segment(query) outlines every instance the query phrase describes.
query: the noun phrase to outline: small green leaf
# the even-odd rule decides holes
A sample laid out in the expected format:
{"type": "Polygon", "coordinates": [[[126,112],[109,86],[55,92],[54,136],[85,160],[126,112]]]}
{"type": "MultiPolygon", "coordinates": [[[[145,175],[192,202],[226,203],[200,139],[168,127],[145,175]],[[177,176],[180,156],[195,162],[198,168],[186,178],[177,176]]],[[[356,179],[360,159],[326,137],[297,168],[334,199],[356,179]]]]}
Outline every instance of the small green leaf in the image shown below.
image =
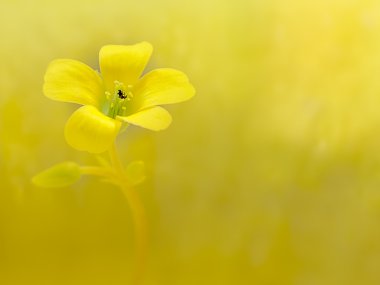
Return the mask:
{"type": "Polygon", "coordinates": [[[133,161],[127,166],[126,170],[126,174],[129,181],[134,185],[140,184],[141,183],[145,180],[146,176],[145,171],[145,165],[143,161],[133,161]]]}
{"type": "Polygon", "coordinates": [[[38,174],[32,178],[32,181],[35,185],[46,188],[59,187],[63,187],[68,186],[76,182],[81,176],[80,166],[73,162],[64,162],[59,164],[58,164],[51,167],[38,174]]]}

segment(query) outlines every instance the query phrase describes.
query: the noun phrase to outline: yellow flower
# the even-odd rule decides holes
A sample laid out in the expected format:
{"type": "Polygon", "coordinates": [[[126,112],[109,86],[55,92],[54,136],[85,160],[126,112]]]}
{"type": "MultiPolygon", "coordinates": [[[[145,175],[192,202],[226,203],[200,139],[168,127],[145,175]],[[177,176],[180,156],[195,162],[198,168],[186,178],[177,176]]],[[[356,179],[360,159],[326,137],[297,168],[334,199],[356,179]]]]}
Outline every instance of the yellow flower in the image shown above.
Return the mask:
{"type": "Polygon", "coordinates": [[[46,96],[54,100],[75,103],[84,105],[74,112],[69,119],[65,127],[65,137],[67,141],[73,148],[94,153],[106,152],[113,143],[123,123],[135,125],[155,131],[162,130],[168,127],[171,122],[171,116],[166,110],[158,105],[177,103],[190,99],[196,93],[185,74],[175,69],[163,68],[151,71],[140,78],[153,50],[151,43],[143,42],[137,44],[128,46],[120,45],[108,45],[101,48],[99,55],[100,70],[101,74],[79,61],[68,59],[58,59],[51,62],[47,70],[43,89],[46,96]]]}

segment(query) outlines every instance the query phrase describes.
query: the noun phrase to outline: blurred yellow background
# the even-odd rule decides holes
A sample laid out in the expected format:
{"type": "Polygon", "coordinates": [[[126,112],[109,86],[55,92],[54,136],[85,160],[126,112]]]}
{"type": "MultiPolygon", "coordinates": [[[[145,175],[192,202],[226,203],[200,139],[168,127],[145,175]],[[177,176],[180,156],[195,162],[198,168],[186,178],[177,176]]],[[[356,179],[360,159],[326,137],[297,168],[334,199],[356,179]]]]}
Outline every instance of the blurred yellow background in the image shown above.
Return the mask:
{"type": "Polygon", "coordinates": [[[77,106],[50,101],[42,95],[43,76],[49,62],[56,58],[73,58],[98,68],[98,50],[104,44],[132,44],[145,40],[151,42],[155,49],[147,70],[160,67],[170,67],[185,71],[198,92],[191,101],[170,107],[174,121],[167,131],[156,133],[132,127],[118,139],[118,147],[124,162],[142,158],[148,167],[149,179],[138,189],[147,209],[150,226],[150,252],[145,284],[257,284],[278,285],[380,284],[380,2],[375,0],[340,0],[304,1],[300,0],[120,1],[114,0],[16,1],[4,0],[0,7],[0,285],[33,284],[129,284],[133,261],[133,227],[127,203],[119,189],[91,178],[84,178],[74,186],[62,189],[40,189],[31,185],[30,180],[34,174],[56,163],[71,159],[86,165],[95,162],[90,155],[73,150],[66,144],[63,134],[64,123],[77,106]]]}

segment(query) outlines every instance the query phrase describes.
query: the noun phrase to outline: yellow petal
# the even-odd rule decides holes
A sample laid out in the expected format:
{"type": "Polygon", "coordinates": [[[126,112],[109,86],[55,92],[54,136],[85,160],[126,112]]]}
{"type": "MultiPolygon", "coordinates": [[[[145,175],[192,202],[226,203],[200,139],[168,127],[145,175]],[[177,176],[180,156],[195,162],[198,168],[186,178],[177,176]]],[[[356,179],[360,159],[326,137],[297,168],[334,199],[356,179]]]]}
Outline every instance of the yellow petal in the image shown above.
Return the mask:
{"type": "Polygon", "coordinates": [[[100,69],[108,91],[113,92],[114,85],[114,81],[122,82],[125,85],[134,85],[142,73],[151,55],[153,48],[151,44],[147,42],[142,42],[134,45],[107,45],[101,48],[99,55],[100,69]]]}
{"type": "Polygon", "coordinates": [[[165,129],[169,126],[172,120],[171,115],[164,109],[160,107],[154,107],[147,109],[143,110],[129,116],[121,117],[123,116],[117,116],[118,119],[128,123],[152,130],[157,131],[165,129]]]}
{"type": "Polygon", "coordinates": [[[109,149],[116,137],[122,123],[118,121],[106,116],[94,107],[89,105],[81,107],[72,114],[65,127],[65,136],[69,145],[78,150],[83,151],[87,151],[91,153],[101,153],[109,149]]]}
{"type": "Polygon", "coordinates": [[[99,106],[101,102],[104,93],[103,90],[102,80],[96,71],[95,71],[85,64],[75,60],[65,59],[59,59],[51,62],[48,67],[45,76],[45,82],[43,88],[44,94],[49,98],[54,100],[81,104],[99,106]]]}
{"type": "Polygon", "coordinates": [[[184,73],[174,69],[166,68],[154,70],[146,74],[136,85],[134,94],[136,99],[140,101],[141,109],[158,105],[178,103],[189,99],[194,96],[195,90],[184,73]]]}

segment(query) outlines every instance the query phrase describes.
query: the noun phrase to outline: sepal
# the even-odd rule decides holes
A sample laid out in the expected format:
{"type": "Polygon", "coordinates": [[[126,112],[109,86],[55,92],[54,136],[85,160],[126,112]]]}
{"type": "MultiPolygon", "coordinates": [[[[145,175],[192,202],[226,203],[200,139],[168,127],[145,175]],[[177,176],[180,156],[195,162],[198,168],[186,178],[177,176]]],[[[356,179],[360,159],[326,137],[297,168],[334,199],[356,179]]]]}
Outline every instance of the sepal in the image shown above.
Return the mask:
{"type": "Polygon", "coordinates": [[[67,161],[53,166],[43,171],[36,175],[32,179],[32,183],[39,187],[48,188],[52,188],[65,187],[73,184],[79,180],[81,176],[81,171],[79,165],[73,162],[67,161]]]}
{"type": "Polygon", "coordinates": [[[142,183],[146,178],[146,174],[145,165],[143,161],[134,161],[130,163],[129,163],[125,170],[126,175],[129,183],[130,183],[134,186],[135,186],[142,183]]]}

